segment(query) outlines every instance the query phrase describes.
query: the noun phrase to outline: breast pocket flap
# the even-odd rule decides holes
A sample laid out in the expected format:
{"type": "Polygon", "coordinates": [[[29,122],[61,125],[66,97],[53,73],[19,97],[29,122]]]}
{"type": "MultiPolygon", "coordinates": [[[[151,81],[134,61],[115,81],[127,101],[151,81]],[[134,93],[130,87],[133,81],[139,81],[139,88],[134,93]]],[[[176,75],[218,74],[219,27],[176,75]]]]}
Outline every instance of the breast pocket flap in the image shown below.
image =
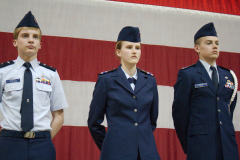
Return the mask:
{"type": "Polygon", "coordinates": [[[47,92],[51,92],[52,90],[52,86],[47,84],[45,84],[37,83],[36,86],[38,90],[47,92]]]}
{"type": "Polygon", "coordinates": [[[13,91],[22,90],[23,86],[23,84],[19,82],[17,83],[6,83],[4,89],[4,91],[9,92],[9,91],[13,91]]]}

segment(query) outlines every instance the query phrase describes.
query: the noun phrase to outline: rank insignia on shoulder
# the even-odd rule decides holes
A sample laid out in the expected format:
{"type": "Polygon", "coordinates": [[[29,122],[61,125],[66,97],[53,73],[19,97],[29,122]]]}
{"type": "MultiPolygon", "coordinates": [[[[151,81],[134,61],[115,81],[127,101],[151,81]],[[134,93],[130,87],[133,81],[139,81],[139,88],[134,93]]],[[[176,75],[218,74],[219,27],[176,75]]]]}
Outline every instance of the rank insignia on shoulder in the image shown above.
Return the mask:
{"type": "Polygon", "coordinates": [[[187,66],[180,69],[185,69],[196,65],[194,64],[187,66]]]}
{"type": "Polygon", "coordinates": [[[98,74],[101,75],[115,71],[117,68],[113,69],[108,71],[105,71],[98,74]]]}
{"type": "Polygon", "coordinates": [[[140,71],[148,75],[155,76],[151,73],[146,71],[139,68],[140,71]]]}
{"type": "Polygon", "coordinates": [[[15,61],[8,61],[6,62],[0,63],[0,68],[2,68],[15,63],[13,62],[15,61]]]}
{"type": "Polygon", "coordinates": [[[55,72],[56,70],[56,69],[52,67],[42,63],[39,64],[39,65],[46,68],[55,72]]]}

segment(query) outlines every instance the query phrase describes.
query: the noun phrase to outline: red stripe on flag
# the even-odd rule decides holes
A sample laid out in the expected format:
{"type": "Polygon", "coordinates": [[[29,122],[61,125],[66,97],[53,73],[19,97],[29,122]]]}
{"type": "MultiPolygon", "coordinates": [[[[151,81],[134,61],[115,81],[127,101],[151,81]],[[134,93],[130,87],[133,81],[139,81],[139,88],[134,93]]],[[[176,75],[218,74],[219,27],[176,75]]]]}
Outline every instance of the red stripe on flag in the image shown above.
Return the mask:
{"type": "Polygon", "coordinates": [[[162,6],[178,8],[189,9],[195,10],[206,11],[212,12],[229,14],[236,15],[240,15],[240,1],[238,0],[223,0],[219,1],[213,0],[203,0],[199,1],[193,0],[170,0],[166,1],[152,0],[110,0],[113,1],[123,2],[134,3],[142,4],[153,5],[162,6]]]}
{"type": "MultiPolygon", "coordinates": [[[[114,54],[115,42],[105,41],[74,38],[47,36],[43,36],[42,41],[42,48],[38,54],[39,60],[47,64],[57,68],[58,71],[62,80],[87,81],[96,82],[98,73],[118,67],[119,61],[114,54]]],[[[142,44],[142,56],[138,66],[141,68],[154,74],[157,80],[158,85],[162,85],[173,86],[176,82],[178,70],[186,66],[188,66],[196,62],[198,58],[197,54],[195,53],[193,49],[174,47],[155,45],[150,45],[142,44]]],[[[12,45],[12,34],[3,32],[0,32],[0,43],[1,53],[0,62],[6,61],[17,57],[17,51],[12,45]]],[[[240,80],[240,54],[236,53],[222,52],[218,60],[218,65],[230,68],[235,71],[236,75],[240,80]]]]}

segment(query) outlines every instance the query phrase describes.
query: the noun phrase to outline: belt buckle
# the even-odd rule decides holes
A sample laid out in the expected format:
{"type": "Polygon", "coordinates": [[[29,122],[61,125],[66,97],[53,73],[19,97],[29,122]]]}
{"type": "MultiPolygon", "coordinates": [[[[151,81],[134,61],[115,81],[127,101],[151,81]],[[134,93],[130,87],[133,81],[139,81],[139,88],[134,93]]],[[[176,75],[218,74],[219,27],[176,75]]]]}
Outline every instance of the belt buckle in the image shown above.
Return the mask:
{"type": "Polygon", "coordinates": [[[31,139],[35,138],[35,132],[27,132],[24,134],[24,138],[28,138],[31,139]]]}

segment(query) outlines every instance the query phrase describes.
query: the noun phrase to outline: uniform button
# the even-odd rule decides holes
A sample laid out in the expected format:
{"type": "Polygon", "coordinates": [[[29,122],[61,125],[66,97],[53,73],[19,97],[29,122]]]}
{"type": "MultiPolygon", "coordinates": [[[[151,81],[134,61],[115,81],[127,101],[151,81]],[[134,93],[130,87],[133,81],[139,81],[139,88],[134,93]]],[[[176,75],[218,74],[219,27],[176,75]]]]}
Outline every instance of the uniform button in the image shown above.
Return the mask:
{"type": "Polygon", "coordinates": [[[219,124],[222,125],[222,121],[220,121],[219,124]]]}
{"type": "Polygon", "coordinates": [[[217,101],[221,100],[219,99],[221,98],[217,97],[217,101]]]}
{"type": "Polygon", "coordinates": [[[135,126],[138,126],[138,123],[134,123],[135,126]]]}
{"type": "Polygon", "coordinates": [[[219,114],[221,111],[221,109],[218,109],[219,114]]]}
{"type": "Polygon", "coordinates": [[[139,110],[136,108],[135,107],[134,112],[137,112],[139,110]]]}
{"type": "Polygon", "coordinates": [[[27,99],[27,102],[29,102],[29,99],[27,99]]]}
{"type": "Polygon", "coordinates": [[[133,99],[136,99],[136,97],[137,96],[133,95],[133,99]]]}

